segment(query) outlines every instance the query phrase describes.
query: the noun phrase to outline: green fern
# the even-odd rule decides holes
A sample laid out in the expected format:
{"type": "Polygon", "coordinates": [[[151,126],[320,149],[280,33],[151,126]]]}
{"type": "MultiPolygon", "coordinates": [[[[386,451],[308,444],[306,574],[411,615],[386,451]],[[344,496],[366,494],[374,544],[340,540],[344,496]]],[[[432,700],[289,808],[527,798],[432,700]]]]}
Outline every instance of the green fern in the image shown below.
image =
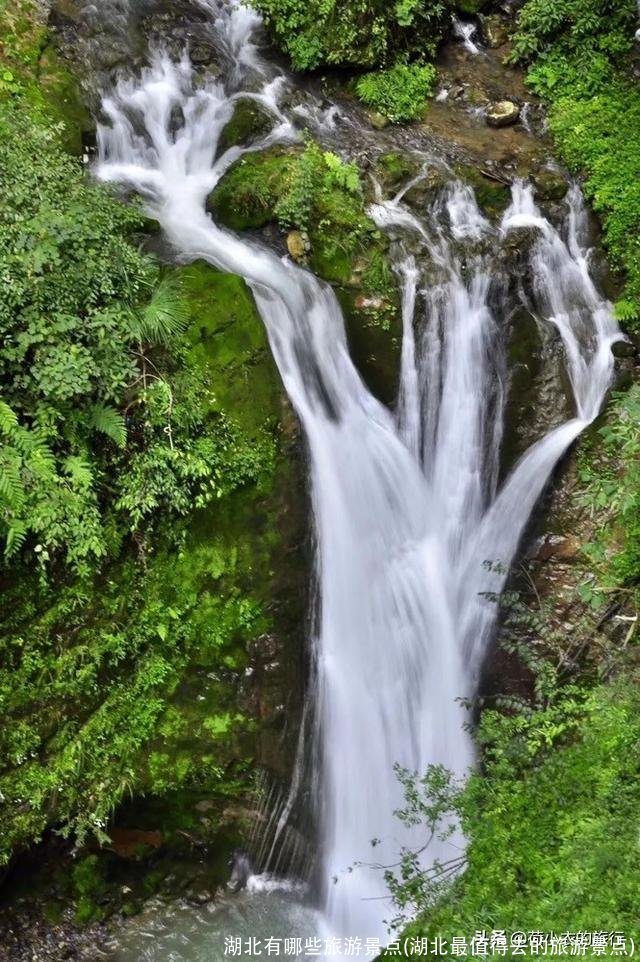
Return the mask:
{"type": "Polygon", "coordinates": [[[70,479],[74,488],[81,491],[87,491],[91,489],[93,485],[93,475],[90,464],[81,457],[76,455],[73,455],[66,458],[64,462],[64,468],[70,479]]]}
{"type": "Polygon", "coordinates": [[[12,557],[20,551],[24,544],[27,536],[28,531],[26,523],[20,519],[13,519],[7,527],[5,542],[5,556],[7,559],[12,557]]]}
{"type": "Polygon", "coordinates": [[[15,413],[6,402],[0,400],[0,431],[6,436],[11,436],[16,428],[18,427],[18,420],[15,413]]]}
{"type": "Polygon", "coordinates": [[[127,440],[127,434],[125,422],[122,416],[115,408],[110,405],[99,402],[91,407],[89,411],[89,427],[106,435],[120,448],[124,448],[127,440]]]}

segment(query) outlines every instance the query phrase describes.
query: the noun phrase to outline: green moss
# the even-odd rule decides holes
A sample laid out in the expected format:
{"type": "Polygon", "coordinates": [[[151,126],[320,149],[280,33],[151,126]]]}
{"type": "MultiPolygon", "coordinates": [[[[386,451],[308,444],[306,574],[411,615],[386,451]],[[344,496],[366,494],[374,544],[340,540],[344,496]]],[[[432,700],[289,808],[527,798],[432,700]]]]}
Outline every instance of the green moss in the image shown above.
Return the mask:
{"type": "Polygon", "coordinates": [[[513,56],[530,65],[527,81],[550,105],[550,126],[561,157],[574,172],[584,177],[584,190],[604,224],[604,238],[614,266],[625,274],[628,284],[618,311],[619,317],[630,329],[637,330],[640,326],[640,166],[640,141],[637,134],[640,121],[640,94],[631,77],[634,68],[634,31],[637,25],[637,9],[634,0],[626,0],[610,7],[590,0],[564,0],[560,4],[548,0],[529,0],[520,11],[513,56]]]}
{"type": "Polygon", "coordinates": [[[473,187],[477,203],[483,213],[491,219],[495,219],[501,216],[509,205],[511,198],[509,186],[493,180],[485,176],[476,168],[470,165],[460,165],[455,168],[456,175],[465,182],[473,187]]]}
{"type": "Polygon", "coordinates": [[[397,190],[418,173],[420,164],[413,159],[410,155],[390,152],[380,156],[377,163],[377,171],[379,171],[381,182],[390,189],[397,190]]]}
{"type": "Polygon", "coordinates": [[[80,924],[84,924],[104,918],[104,909],[97,903],[107,890],[108,886],[104,876],[103,867],[97,854],[91,854],[80,860],[73,868],[71,873],[73,898],[75,903],[75,919],[80,924]]]}
{"type": "Polygon", "coordinates": [[[243,145],[254,140],[258,136],[266,134],[271,128],[273,124],[273,117],[254,101],[249,99],[239,101],[236,105],[232,118],[225,127],[221,135],[218,147],[219,152],[223,152],[230,147],[238,145],[243,145]]]}
{"type": "Polygon", "coordinates": [[[487,5],[487,0],[455,0],[454,6],[456,11],[471,16],[476,15],[482,11],[487,5]]]}
{"type": "Polygon", "coordinates": [[[63,125],[62,144],[69,153],[81,156],[83,148],[82,133],[93,128],[90,115],[83,101],[81,90],[78,82],[69,68],[61,59],[53,46],[49,44],[42,53],[38,66],[38,85],[37,89],[43,100],[43,107],[54,123],[59,122],[63,125]]]}
{"type": "Polygon", "coordinates": [[[294,154],[278,149],[248,155],[233,165],[211,195],[209,205],[216,219],[233,230],[239,231],[263,227],[275,219],[275,208],[284,191],[288,179],[295,164],[294,154]]]}
{"type": "Polygon", "coordinates": [[[205,402],[211,410],[232,412],[244,431],[255,432],[278,411],[279,382],[272,360],[263,324],[258,314],[251,294],[243,280],[235,275],[221,274],[202,261],[173,271],[180,279],[187,308],[193,320],[189,334],[189,364],[207,375],[211,391],[205,402]],[[246,403],[249,393],[253,403],[246,403]]]}
{"type": "MultiPolygon", "coordinates": [[[[199,263],[184,269],[184,295],[191,323],[184,339],[183,364],[195,380],[207,371],[212,388],[201,399],[215,433],[220,415],[231,409],[235,416],[234,445],[246,446],[259,456],[253,482],[236,487],[144,546],[138,558],[126,554],[97,577],[44,589],[21,581],[6,586],[8,605],[0,637],[5,667],[0,686],[5,721],[0,785],[3,795],[3,859],[15,848],[37,839],[52,820],[81,840],[91,831],[101,837],[112,809],[126,793],[143,791],[161,796],[181,788],[226,792],[242,775],[254,742],[254,722],[237,709],[237,680],[246,663],[246,643],[271,627],[265,609],[272,596],[272,557],[281,541],[271,495],[277,467],[275,433],[280,401],[279,382],[252,299],[243,283],[199,263]]],[[[84,918],[93,911],[87,901],[79,909],[84,918]]]]}
{"type": "Polygon", "coordinates": [[[70,153],[78,155],[82,152],[82,132],[91,126],[90,116],[83,102],[79,85],[68,66],[60,57],[51,43],[46,24],[34,0],[5,0],[2,11],[3,23],[0,32],[0,100],[22,97],[35,117],[51,125],[60,125],[60,141],[70,153]]]}

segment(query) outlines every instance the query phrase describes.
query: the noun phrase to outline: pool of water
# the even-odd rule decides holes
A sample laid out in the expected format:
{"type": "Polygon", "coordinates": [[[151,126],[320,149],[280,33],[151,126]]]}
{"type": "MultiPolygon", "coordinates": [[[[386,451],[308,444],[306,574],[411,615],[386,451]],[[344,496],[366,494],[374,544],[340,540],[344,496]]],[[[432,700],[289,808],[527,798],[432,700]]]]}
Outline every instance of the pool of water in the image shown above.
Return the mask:
{"type": "Polygon", "coordinates": [[[305,958],[305,944],[308,939],[324,940],[326,934],[323,916],[305,901],[305,894],[301,888],[285,882],[272,882],[259,878],[251,880],[247,890],[235,895],[230,895],[203,906],[196,906],[183,902],[169,904],[156,900],[150,902],[141,914],[125,922],[105,948],[110,962],[211,962],[251,955],[269,955],[289,960],[305,958]],[[273,939],[270,952],[266,942],[273,939]]]}

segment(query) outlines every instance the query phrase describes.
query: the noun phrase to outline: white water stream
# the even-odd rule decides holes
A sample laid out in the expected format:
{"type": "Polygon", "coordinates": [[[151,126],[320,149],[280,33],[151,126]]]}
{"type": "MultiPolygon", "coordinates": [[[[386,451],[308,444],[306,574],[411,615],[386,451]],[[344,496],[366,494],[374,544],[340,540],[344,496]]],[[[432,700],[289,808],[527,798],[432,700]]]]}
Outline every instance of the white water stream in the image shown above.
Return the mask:
{"type": "MultiPolygon", "coordinates": [[[[568,195],[566,231],[563,236],[539,213],[528,186],[518,185],[499,229],[490,225],[479,211],[471,189],[453,181],[444,195],[420,220],[398,198],[376,202],[370,214],[383,229],[412,240],[414,253],[399,253],[396,268],[402,284],[404,334],[400,394],[396,413],[385,408],[367,389],[350,359],[341,312],[333,290],[302,268],[253,241],[216,226],[205,208],[207,195],[241,153],[297,138],[296,130],[279,105],[284,82],[263,63],[252,39],[258,19],[250,9],[203,0],[230,60],[225,78],[196,84],[187,55],[177,64],[160,53],[138,79],[121,79],[102,104],[107,121],[99,130],[99,177],[138,191],[182,261],[204,258],[221,270],[243,275],[254,294],[285,387],[303,425],[308,444],[321,608],[316,639],[320,841],[326,925],[333,935],[386,938],[390,907],[381,870],[356,863],[396,863],[401,846],[420,847],[422,837],[404,828],[393,814],[403,801],[393,764],[421,772],[438,761],[460,775],[473,763],[473,751],[459,699],[473,694],[496,612],[486,593],[500,591],[525,525],[559,458],[598,412],[612,376],[611,344],[620,336],[608,307],[591,282],[584,242],[584,213],[578,189],[568,195]],[[527,450],[506,481],[497,487],[506,388],[505,323],[489,309],[490,253],[515,228],[536,232],[530,263],[535,307],[541,324],[554,325],[563,341],[576,415],[527,450]],[[217,142],[240,97],[257,98],[273,116],[273,130],[249,148],[233,147],[217,158],[217,142]]],[[[462,839],[456,838],[424,852],[425,864],[458,853],[462,839]]]]}

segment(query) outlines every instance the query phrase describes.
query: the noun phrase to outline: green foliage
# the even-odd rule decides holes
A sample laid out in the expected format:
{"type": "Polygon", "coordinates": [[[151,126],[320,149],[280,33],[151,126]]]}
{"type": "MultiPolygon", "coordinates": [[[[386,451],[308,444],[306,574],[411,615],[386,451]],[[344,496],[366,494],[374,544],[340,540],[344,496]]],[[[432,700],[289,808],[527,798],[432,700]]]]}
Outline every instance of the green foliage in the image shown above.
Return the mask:
{"type": "Polygon", "coordinates": [[[585,549],[594,571],[597,585],[587,584],[582,589],[583,597],[598,606],[603,603],[602,589],[620,588],[637,590],[640,578],[640,386],[635,384],[626,393],[616,395],[607,415],[606,423],[597,430],[597,445],[592,444],[582,451],[579,463],[580,477],[584,487],[581,503],[599,519],[594,539],[585,549]]]}
{"type": "Polygon", "coordinates": [[[637,14],[634,3],[627,0],[616,2],[609,0],[559,0],[555,3],[548,0],[528,0],[520,12],[514,46],[514,57],[527,61],[554,50],[559,50],[571,56],[577,55],[582,58],[588,72],[600,69],[592,63],[593,56],[602,54],[611,62],[620,61],[631,49],[637,14]]]}
{"type": "Polygon", "coordinates": [[[51,129],[34,122],[18,106],[0,108],[0,163],[8,174],[0,203],[0,331],[0,378],[3,481],[0,486],[0,531],[7,559],[29,549],[43,571],[59,558],[84,575],[109,554],[118,553],[123,536],[151,523],[155,514],[184,515],[243,484],[252,483],[269,460],[271,441],[265,437],[243,444],[238,429],[219,412],[211,413],[201,402],[211,393],[208,376],[195,374],[184,364],[189,347],[185,334],[190,316],[179,274],[169,274],[159,281],[158,268],[132,244],[132,233],[143,225],[139,213],[118,203],[103,188],[87,185],[79,165],[63,153],[51,129]]]}
{"type": "Polygon", "coordinates": [[[308,232],[311,243],[310,267],[321,277],[336,284],[348,284],[358,273],[365,283],[367,295],[383,299],[387,313],[379,322],[388,324],[388,315],[392,314],[396,296],[395,284],[388,263],[386,240],[365,213],[365,200],[358,168],[354,163],[346,163],[334,153],[323,150],[312,140],[300,151],[268,151],[247,156],[231,167],[211,196],[210,203],[218,220],[234,229],[254,228],[276,221],[282,228],[295,227],[308,232]]]}
{"type": "Polygon", "coordinates": [[[394,122],[410,121],[419,118],[424,112],[427,98],[432,94],[436,78],[436,69],[431,65],[408,65],[397,62],[392,68],[362,75],[356,82],[356,91],[362,101],[394,122]]]}
{"type": "Polygon", "coordinates": [[[483,771],[472,775],[465,786],[436,768],[422,778],[404,772],[407,803],[403,818],[424,826],[425,841],[434,833],[446,836],[458,822],[469,843],[464,858],[454,847],[451,862],[441,861],[425,874],[407,852],[398,871],[391,872],[390,885],[399,912],[397,925],[415,908],[423,917],[406,934],[449,937],[483,928],[508,931],[620,931],[637,936],[637,880],[640,869],[637,829],[640,813],[640,699],[634,678],[586,691],[579,688],[557,689],[553,700],[523,713],[484,711],[478,737],[483,750],[483,771]]]}
{"type": "Polygon", "coordinates": [[[103,191],[86,185],[80,167],[62,152],[51,129],[35,124],[22,107],[0,107],[0,165],[6,173],[0,205],[0,331],[0,388],[3,398],[5,444],[2,455],[11,484],[4,486],[0,525],[8,556],[28,542],[41,563],[60,554],[78,570],[105,555],[107,548],[101,518],[99,490],[103,463],[95,432],[108,436],[119,448],[125,444],[124,422],[118,408],[138,374],[131,348],[134,342],[131,320],[155,279],[157,271],[128,241],[127,236],[141,224],[137,214],[120,206],[103,191]]]}
{"type": "MultiPolygon", "coordinates": [[[[13,80],[0,89],[0,167],[4,175],[0,209],[0,535],[6,558],[0,626],[0,732],[1,865],[52,827],[81,844],[91,835],[103,842],[113,809],[131,792],[165,793],[181,786],[202,786],[208,794],[233,783],[247,751],[237,738],[252,727],[236,710],[236,674],[246,666],[246,643],[270,626],[263,613],[271,552],[279,541],[263,501],[274,479],[279,389],[264,332],[246,285],[203,265],[163,271],[139,250],[137,236],[146,223],[133,207],[124,207],[103,188],[88,183],[81,165],[62,150],[62,132],[32,76],[37,62],[44,86],[43,34],[35,17],[19,18],[31,3],[10,0],[6,25],[11,34],[0,39],[0,62],[5,63],[10,50],[13,80]]],[[[73,875],[77,920],[100,918],[92,862],[83,859],[73,875]]]]}
{"type": "Polygon", "coordinates": [[[257,5],[282,48],[291,58],[296,70],[313,70],[325,64],[371,68],[395,58],[397,54],[408,54],[419,59],[433,55],[448,25],[451,9],[456,6],[447,0],[399,0],[391,4],[378,0],[357,0],[344,4],[336,0],[259,0],[257,5]]]}
{"type": "Polygon", "coordinates": [[[275,216],[282,227],[294,226],[307,231],[311,226],[312,216],[318,218],[324,201],[335,190],[358,197],[362,191],[358,167],[353,163],[344,163],[335,153],[324,151],[313,141],[307,145],[294,166],[274,209],[275,216]]]}
{"type": "Polygon", "coordinates": [[[519,28],[515,38],[514,57],[533,63],[527,77],[534,90],[551,103],[550,125],[560,152],[572,170],[585,176],[585,191],[604,224],[606,242],[614,265],[625,273],[627,280],[622,319],[631,330],[635,328],[640,310],[640,237],[640,142],[637,134],[640,117],[640,94],[630,76],[634,32],[637,25],[637,8],[633,0],[615,3],[604,0],[528,0],[519,14],[519,28]]]}

